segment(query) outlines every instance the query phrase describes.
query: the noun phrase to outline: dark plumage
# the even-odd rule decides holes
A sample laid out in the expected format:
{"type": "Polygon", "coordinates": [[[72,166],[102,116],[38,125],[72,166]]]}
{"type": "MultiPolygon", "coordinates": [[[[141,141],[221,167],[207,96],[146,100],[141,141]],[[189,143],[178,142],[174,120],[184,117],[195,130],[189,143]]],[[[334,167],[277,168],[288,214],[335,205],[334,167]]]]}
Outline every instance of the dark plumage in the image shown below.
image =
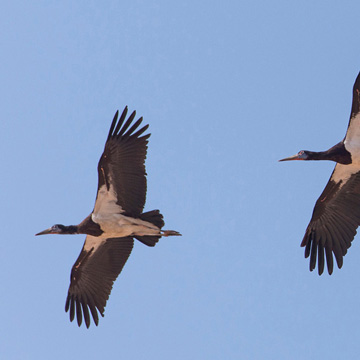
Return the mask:
{"type": "Polygon", "coordinates": [[[87,234],[82,250],[71,271],[70,285],[66,301],[65,310],[70,312],[71,322],[76,316],[79,327],[84,319],[86,326],[90,327],[90,312],[96,325],[98,325],[98,312],[103,316],[105,307],[114,282],[124,266],[132,250],[134,243],[133,237],[149,246],[155,246],[161,236],[181,235],[177,232],[172,230],[161,230],[164,225],[163,217],[157,209],[143,213],[146,197],[147,186],[146,182],[145,161],[149,134],[143,135],[149,125],[139,128],[142,118],[133,123],[135,116],[135,111],[131,114],[126,122],[127,106],[118,120],[118,111],[114,116],[103,153],[98,164],[98,188],[94,211],[78,225],[65,226],[58,224],[35,235],[54,234],[87,234]]]}
{"type": "Polygon", "coordinates": [[[331,160],[337,163],[328,183],[315,205],[312,217],[308,226],[301,244],[305,249],[305,258],[310,257],[310,271],[314,270],[318,261],[318,275],[323,273],[326,258],[329,275],[333,272],[333,253],[339,269],[343,264],[343,259],[355,236],[357,228],[360,224],[360,99],[360,72],[354,84],[352,106],[346,137],[340,142],[325,152],[314,152],[303,150],[295,155],[279,161],[294,160],[331,160]]]}

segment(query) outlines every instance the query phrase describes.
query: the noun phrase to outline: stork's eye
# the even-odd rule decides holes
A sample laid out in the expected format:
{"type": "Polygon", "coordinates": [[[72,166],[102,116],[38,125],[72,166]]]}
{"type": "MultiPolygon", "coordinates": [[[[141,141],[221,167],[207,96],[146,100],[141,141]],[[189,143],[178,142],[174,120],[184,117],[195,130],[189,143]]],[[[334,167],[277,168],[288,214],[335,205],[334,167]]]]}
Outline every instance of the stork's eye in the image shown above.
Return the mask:
{"type": "Polygon", "coordinates": [[[297,154],[302,155],[304,154],[304,153],[303,149],[302,151],[301,151],[297,154]]]}

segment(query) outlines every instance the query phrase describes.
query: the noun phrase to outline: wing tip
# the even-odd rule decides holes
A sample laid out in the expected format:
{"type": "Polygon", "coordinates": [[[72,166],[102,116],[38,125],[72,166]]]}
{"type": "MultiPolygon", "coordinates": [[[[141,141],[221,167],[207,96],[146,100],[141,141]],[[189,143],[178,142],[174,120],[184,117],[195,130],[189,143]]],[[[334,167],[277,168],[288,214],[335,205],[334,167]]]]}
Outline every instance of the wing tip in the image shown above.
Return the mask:
{"type": "Polygon", "coordinates": [[[104,317],[104,308],[102,311],[92,304],[82,300],[72,294],[68,294],[65,305],[65,312],[69,312],[70,323],[76,319],[78,327],[81,327],[84,318],[85,325],[88,330],[91,324],[91,318],[89,313],[89,309],[92,316],[93,322],[97,327],[99,323],[99,319],[98,314],[99,312],[102,317],[104,317]]]}
{"type": "MultiPolygon", "coordinates": [[[[107,140],[108,142],[111,138],[124,139],[131,137],[139,138],[141,134],[149,128],[149,124],[145,125],[138,130],[137,129],[143,120],[142,115],[137,121],[132,123],[136,116],[136,109],[131,113],[126,121],[125,121],[128,111],[128,106],[126,105],[119,119],[119,110],[117,110],[114,116],[109,132],[107,140]],[[135,129],[137,131],[135,134],[135,129]]],[[[149,134],[142,136],[147,139],[151,135],[149,134]]]]}

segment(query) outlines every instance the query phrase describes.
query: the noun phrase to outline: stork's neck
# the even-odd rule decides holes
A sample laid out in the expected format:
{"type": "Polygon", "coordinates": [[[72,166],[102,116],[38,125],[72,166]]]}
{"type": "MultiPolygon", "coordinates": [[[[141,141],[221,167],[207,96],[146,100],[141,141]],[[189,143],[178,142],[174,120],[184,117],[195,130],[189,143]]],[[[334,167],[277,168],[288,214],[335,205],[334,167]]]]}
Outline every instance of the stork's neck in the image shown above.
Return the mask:
{"type": "Polygon", "coordinates": [[[351,155],[346,149],[343,142],[340,142],[332,147],[326,151],[321,152],[317,152],[307,151],[308,159],[309,160],[329,160],[342,164],[351,164],[352,162],[351,155]]]}
{"type": "Polygon", "coordinates": [[[79,233],[78,229],[79,230],[77,225],[71,225],[67,226],[63,225],[63,230],[62,228],[61,234],[79,234],[79,233]]]}

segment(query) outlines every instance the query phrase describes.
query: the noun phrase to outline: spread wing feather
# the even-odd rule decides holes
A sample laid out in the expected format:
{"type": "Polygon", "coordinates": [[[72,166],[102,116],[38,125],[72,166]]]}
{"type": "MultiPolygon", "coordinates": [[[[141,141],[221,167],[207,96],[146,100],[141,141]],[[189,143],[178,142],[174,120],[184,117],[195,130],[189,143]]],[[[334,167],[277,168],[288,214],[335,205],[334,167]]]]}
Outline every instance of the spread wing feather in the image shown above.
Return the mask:
{"type": "Polygon", "coordinates": [[[324,269],[325,256],[329,274],[333,273],[333,254],[340,269],[343,263],[343,259],[355,236],[357,227],[360,225],[360,167],[355,173],[353,166],[337,164],[327,185],[315,205],[311,220],[306,230],[301,246],[305,247],[305,257],[310,257],[310,271],[314,270],[318,259],[318,271],[320,276],[324,269]],[[339,180],[339,172],[343,179],[339,180]],[[346,177],[346,168],[349,171],[346,177]]]}
{"type": "Polygon", "coordinates": [[[134,242],[132,237],[116,238],[112,238],[104,240],[88,235],[81,252],[78,258],[72,268],[70,280],[70,285],[65,307],[66,312],[70,310],[70,320],[73,321],[76,314],[78,325],[81,326],[83,317],[87,327],[90,327],[90,312],[96,325],[98,325],[99,320],[98,311],[102,316],[114,282],[122,270],[132,250],[134,242]]]}
{"type": "Polygon", "coordinates": [[[127,108],[126,106],[118,121],[118,113],[117,111],[112,122],[103,153],[98,164],[98,195],[100,190],[104,185],[109,192],[111,187],[117,196],[117,203],[127,216],[137,217],[141,214],[145,204],[147,185],[146,178],[145,163],[149,134],[141,136],[147,129],[148,125],[138,129],[142,122],[142,118],[138,119],[133,125],[132,123],[136,115],[135,111],[131,114],[126,122],[127,108]]]}

